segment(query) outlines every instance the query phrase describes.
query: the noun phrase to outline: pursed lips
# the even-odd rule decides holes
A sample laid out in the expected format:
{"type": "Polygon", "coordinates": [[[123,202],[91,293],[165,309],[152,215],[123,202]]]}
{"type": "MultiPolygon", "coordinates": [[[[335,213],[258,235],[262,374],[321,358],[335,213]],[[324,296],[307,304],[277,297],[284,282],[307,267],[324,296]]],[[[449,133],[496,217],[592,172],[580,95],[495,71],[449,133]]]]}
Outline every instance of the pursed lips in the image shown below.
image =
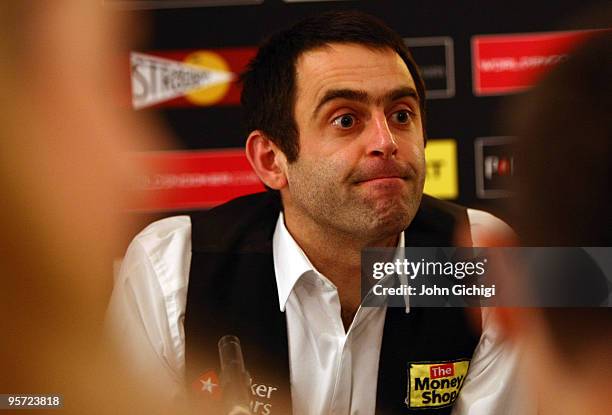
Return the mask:
{"type": "Polygon", "coordinates": [[[358,181],[357,184],[360,184],[370,182],[382,182],[396,180],[400,180],[404,181],[407,180],[407,177],[403,177],[395,175],[383,175],[381,176],[376,176],[362,180],[358,181]]]}
{"type": "Polygon", "coordinates": [[[352,182],[356,185],[371,183],[373,184],[378,183],[382,184],[387,183],[391,184],[395,182],[398,183],[403,183],[415,177],[415,173],[410,165],[404,165],[397,163],[391,163],[386,165],[368,166],[371,168],[362,168],[352,175],[352,182]]]}

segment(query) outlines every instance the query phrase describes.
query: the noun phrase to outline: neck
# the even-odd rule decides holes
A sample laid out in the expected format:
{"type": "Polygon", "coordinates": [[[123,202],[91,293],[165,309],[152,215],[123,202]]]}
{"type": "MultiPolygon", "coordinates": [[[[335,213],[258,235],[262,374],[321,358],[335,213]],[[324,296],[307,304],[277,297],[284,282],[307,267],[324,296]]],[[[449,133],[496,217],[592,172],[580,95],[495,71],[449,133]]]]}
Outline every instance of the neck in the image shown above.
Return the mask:
{"type": "Polygon", "coordinates": [[[396,247],[399,238],[398,234],[375,239],[362,238],[347,234],[316,222],[305,215],[300,215],[286,209],[284,213],[285,226],[307,256],[311,263],[337,287],[342,310],[342,317],[345,327],[348,328],[361,302],[361,251],[368,247],[396,247]]]}

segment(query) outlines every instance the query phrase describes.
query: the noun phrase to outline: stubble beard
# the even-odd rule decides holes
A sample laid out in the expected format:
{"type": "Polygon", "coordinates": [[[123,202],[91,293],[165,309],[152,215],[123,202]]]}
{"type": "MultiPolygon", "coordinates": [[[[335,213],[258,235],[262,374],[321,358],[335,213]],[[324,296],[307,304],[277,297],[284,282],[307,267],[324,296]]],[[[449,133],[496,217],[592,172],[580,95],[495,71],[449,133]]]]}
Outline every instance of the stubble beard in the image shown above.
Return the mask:
{"type": "Polygon", "coordinates": [[[401,195],[389,195],[376,199],[369,197],[357,188],[357,184],[336,180],[338,170],[333,166],[317,164],[315,168],[296,161],[290,168],[289,187],[292,203],[299,214],[305,216],[323,232],[337,234],[368,246],[397,235],[408,227],[419,208],[422,196],[423,180],[418,177],[410,179],[401,195]]]}

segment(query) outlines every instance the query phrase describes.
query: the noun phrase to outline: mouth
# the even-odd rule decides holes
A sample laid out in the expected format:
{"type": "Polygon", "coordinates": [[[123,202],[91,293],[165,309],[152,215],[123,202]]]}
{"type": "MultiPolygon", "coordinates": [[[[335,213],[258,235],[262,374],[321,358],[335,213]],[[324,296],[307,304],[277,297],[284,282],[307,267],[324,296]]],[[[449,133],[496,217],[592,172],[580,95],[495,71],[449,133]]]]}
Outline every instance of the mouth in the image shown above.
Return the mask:
{"type": "Polygon", "coordinates": [[[382,177],[375,177],[357,182],[356,186],[363,189],[368,189],[368,191],[383,192],[387,193],[391,192],[395,194],[397,193],[401,193],[406,185],[407,179],[402,177],[396,176],[384,176],[382,177]]]}
{"type": "Polygon", "coordinates": [[[402,183],[408,179],[406,177],[396,176],[380,176],[378,177],[374,177],[358,181],[358,182],[355,183],[359,185],[361,184],[370,183],[374,184],[377,183],[383,184],[388,183],[402,183]]]}
{"type": "Polygon", "coordinates": [[[370,163],[361,165],[350,177],[351,181],[357,186],[368,185],[396,185],[405,184],[413,179],[417,176],[414,168],[409,163],[402,163],[395,161],[390,161],[384,162],[379,161],[375,163],[372,160],[370,163]]]}

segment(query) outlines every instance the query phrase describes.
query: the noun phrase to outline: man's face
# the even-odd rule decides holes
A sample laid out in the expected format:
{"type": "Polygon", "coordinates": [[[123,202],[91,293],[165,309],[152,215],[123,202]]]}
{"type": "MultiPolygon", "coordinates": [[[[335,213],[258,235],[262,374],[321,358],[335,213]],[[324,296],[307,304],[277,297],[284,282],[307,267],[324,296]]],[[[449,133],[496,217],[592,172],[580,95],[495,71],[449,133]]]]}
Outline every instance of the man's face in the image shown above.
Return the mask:
{"type": "Polygon", "coordinates": [[[374,241],[397,234],[411,222],[420,204],[425,176],[424,141],[419,103],[413,78],[399,55],[390,49],[377,50],[354,44],[333,44],[304,53],[297,61],[295,117],[299,132],[299,155],[296,161],[287,165],[287,189],[283,194],[286,213],[305,221],[360,239],[374,241]]]}

